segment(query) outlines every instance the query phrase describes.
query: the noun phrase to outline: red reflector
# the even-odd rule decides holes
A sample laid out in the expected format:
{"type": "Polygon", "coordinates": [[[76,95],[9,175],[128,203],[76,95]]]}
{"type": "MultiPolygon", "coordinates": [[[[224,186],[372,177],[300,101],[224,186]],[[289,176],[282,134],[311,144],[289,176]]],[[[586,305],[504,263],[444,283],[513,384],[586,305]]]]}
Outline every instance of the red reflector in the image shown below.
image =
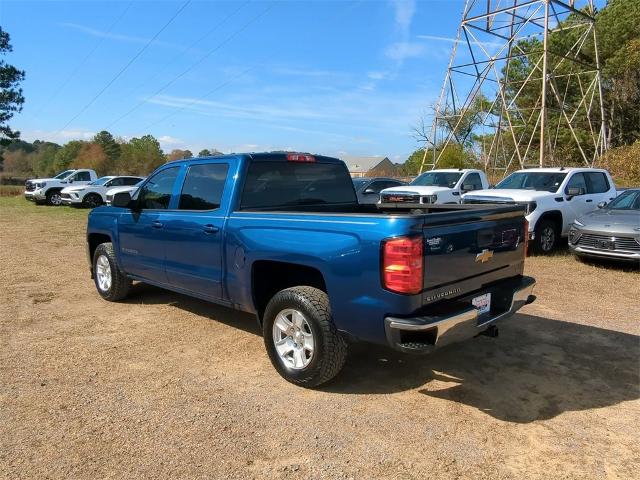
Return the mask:
{"type": "Polygon", "coordinates": [[[288,161],[299,162],[315,162],[315,157],[311,155],[306,154],[290,153],[291,154],[287,154],[287,159],[288,161]]]}
{"type": "Polygon", "coordinates": [[[422,237],[401,237],[387,240],[383,243],[383,287],[394,292],[406,294],[417,294],[422,290],[423,284],[423,241],[422,237]]]}

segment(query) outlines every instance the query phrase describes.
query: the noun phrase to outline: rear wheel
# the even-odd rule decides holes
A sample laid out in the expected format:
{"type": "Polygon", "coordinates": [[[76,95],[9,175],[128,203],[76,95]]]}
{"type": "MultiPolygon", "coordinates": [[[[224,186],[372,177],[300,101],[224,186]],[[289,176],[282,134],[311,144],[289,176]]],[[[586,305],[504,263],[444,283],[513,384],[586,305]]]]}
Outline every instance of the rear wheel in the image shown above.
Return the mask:
{"type": "Polygon", "coordinates": [[[86,206],[90,208],[94,208],[99,206],[103,204],[102,199],[99,194],[92,193],[88,193],[83,199],[83,204],[86,206]]]}
{"type": "Polygon", "coordinates": [[[263,325],[263,337],[270,360],[280,375],[289,382],[306,387],[314,387],[329,381],[337,375],[345,363],[348,346],[333,324],[328,297],[326,293],[316,288],[304,286],[283,289],[271,299],[265,311],[263,325]]]}
{"type": "Polygon", "coordinates": [[[61,194],[59,190],[54,190],[56,191],[48,191],[46,194],[46,202],[48,205],[57,206],[61,205],[62,201],[62,199],[61,194]]]}
{"type": "Polygon", "coordinates": [[[559,230],[556,222],[549,220],[542,220],[536,225],[535,232],[535,243],[534,241],[535,250],[539,253],[547,254],[552,252],[557,246],[559,239],[559,230]]]}
{"type": "Polygon", "coordinates": [[[131,285],[131,280],[119,269],[114,252],[112,243],[103,243],[98,246],[95,251],[93,257],[93,273],[95,284],[99,294],[105,299],[109,301],[118,301],[124,299],[128,295],[131,285]]]}

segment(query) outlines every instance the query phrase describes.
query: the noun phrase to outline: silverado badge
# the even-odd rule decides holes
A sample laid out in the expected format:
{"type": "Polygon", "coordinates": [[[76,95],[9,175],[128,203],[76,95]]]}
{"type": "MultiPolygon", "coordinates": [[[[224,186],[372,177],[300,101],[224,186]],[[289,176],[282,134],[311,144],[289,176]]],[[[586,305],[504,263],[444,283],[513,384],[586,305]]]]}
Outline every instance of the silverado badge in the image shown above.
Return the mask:
{"type": "Polygon", "coordinates": [[[490,260],[493,256],[493,251],[486,249],[485,249],[481,251],[483,252],[477,254],[475,260],[476,262],[485,263],[490,260]]]}

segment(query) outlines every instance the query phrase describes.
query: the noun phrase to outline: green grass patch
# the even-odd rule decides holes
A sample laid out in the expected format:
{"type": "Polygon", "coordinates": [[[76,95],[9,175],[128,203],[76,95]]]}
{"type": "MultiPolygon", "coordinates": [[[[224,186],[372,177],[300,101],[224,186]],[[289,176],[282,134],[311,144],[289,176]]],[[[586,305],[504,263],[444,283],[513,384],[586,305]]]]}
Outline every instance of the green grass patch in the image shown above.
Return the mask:
{"type": "Polygon", "coordinates": [[[27,200],[21,196],[0,196],[0,213],[27,214],[34,214],[52,216],[59,216],[86,217],[90,209],[86,208],[80,208],[65,206],[59,206],[37,205],[33,202],[27,200]]]}

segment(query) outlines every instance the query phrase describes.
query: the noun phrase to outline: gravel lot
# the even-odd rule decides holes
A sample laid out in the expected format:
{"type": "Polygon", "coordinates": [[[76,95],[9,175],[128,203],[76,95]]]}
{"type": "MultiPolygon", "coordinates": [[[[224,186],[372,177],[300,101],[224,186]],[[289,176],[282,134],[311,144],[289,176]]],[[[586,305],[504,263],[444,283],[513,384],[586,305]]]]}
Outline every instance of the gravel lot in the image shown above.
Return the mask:
{"type": "Polygon", "coordinates": [[[1,198],[0,209],[0,478],[366,478],[413,479],[436,478],[636,478],[640,467],[640,301],[640,274],[629,269],[580,263],[563,252],[553,257],[530,257],[526,270],[538,280],[538,301],[501,326],[499,339],[478,338],[425,357],[411,357],[361,344],[353,349],[343,373],[332,384],[315,391],[298,388],[282,380],[270,365],[253,317],[144,285],[137,285],[128,303],[110,304],[99,298],[90,279],[84,253],[85,210],[33,206],[21,199],[1,198]]]}

